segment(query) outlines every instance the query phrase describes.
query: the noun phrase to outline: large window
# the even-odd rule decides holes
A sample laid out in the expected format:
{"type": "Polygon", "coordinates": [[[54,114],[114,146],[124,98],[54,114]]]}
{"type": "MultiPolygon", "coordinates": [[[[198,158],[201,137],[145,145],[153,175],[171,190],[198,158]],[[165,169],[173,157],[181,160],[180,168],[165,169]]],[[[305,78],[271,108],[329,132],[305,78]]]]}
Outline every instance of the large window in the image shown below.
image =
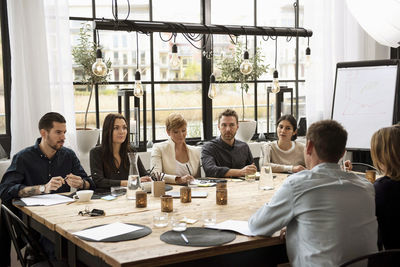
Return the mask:
{"type": "MultiPolygon", "coordinates": [[[[194,142],[204,138],[204,128],[214,136],[218,134],[217,123],[218,114],[225,108],[234,108],[241,118],[243,113],[240,84],[234,83],[219,84],[216,97],[212,102],[211,121],[206,122],[207,118],[203,118],[204,110],[210,108],[203,100],[207,92],[204,83],[208,83],[209,77],[202,72],[203,64],[212,64],[202,59],[202,51],[194,48],[179,32],[175,38],[169,33],[160,33],[156,32],[147,34],[139,33],[139,48],[136,47],[136,32],[100,30],[98,33],[104,56],[112,61],[112,69],[108,85],[98,86],[99,121],[96,126],[96,112],[94,100],[90,106],[89,125],[93,127],[101,127],[105,114],[117,111],[118,104],[117,89],[133,87],[137,63],[142,74],[141,78],[146,90],[146,106],[147,140],[159,141],[168,137],[165,131],[165,119],[171,112],[180,112],[188,122],[188,138],[194,142]],[[179,65],[171,67],[171,48],[175,42],[178,48],[179,65]]],[[[200,23],[203,17],[210,17],[211,24],[265,26],[280,26],[295,27],[295,11],[292,1],[255,1],[245,2],[238,0],[198,0],[194,1],[176,0],[167,1],[159,0],[143,0],[139,1],[130,1],[130,13],[126,2],[118,1],[118,19],[164,21],[194,23],[200,23]],[[210,8],[201,8],[202,3],[210,1],[210,8]]],[[[249,82],[249,90],[244,96],[245,107],[244,119],[254,119],[258,121],[258,132],[274,132],[276,117],[275,111],[276,99],[270,94],[269,107],[267,101],[267,91],[271,84],[275,55],[275,40],[260,37],[248,36],[249,53],[253,54],[256,47],[260,47],[270,70],[258,80],[249,82]]],[[[304,99],[304,78],[303,56],[299,57],[298,74],[296,78],[296,40],[278,37],[277,65],[282,87],[292,88],[295,99],[297,89],[299,107],[293,109],[296,117],[305,116],[304,99]]],[[[96,6],[92,9],[92,1],[84,1],[70,0],[72,46],[76,44],[76,36],[82,23],[102,18],[113,19],[111,1],[95,0],[96,6]],[[94,17],[92,10],[96,12],[94,17]]],[[[88,97],[88,89],[75,82],[75,97],[78,128],[83,124],[82,118],[88,97]]],[[[214,34],[213,43],[214,56],[218,56],[222,53],[229,56],[229,49],[232,45],[228,36],[214,34]]],[[[290,94],[284,94],[281,113],[291,113],[290,94]]],[[[74,65],[74,79],[79,82],[79,72],[74,65]]],[[[304,47],[305,38],[300,38],[300,46],[304,47]]],[[[244,36],[239,36],[238,41],[245,42],[244,36]]],[[[214,60],[214,73],[219,73],[214,60]]],[[[300,18],[302,18],[302,8],[300,8],[300,18]]]]}

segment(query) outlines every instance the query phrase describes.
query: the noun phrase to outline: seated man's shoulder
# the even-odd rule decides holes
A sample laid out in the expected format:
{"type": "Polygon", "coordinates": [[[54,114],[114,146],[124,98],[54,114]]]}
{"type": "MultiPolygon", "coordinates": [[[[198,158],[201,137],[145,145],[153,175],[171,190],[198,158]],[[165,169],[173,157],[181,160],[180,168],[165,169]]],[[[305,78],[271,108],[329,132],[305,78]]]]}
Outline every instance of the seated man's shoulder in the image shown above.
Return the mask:
{"type": "Polygon", "coordinates": [[[217,139],[213,139],[208,141],[207,141],[203,144],[203,148],[210,148],[214,147],[218,145],[218,143],[217,139]]]}

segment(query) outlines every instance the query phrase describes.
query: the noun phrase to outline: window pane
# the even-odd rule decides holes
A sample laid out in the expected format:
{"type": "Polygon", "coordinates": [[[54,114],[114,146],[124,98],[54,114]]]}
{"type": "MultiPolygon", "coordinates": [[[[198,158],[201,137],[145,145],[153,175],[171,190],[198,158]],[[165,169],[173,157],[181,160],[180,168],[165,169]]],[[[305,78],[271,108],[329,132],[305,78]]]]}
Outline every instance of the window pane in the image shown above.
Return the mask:
{"type": "MultiPolygon", "coordinates": [[[[228,108],[233,109],[238,113],[239,120],[243,120],[242,97],[242,93],[241,86],[239,83],[233,84],[228,83],[224,84],[217,84],[217,96],[213,100],[213,136],[219,135],[218,126],[217,128],[219,114],[224,110],[228,108]]],[[[248,83],[249,87],[248,92],[243,92],[244,103],[245,107],[244,114],[244,119],[254,120],[254,84],[248,83]]]]}
{"type": "MultiPolygon", "coordinates": [[[[76,127],[79,128],[84,128],[85,113],[89,99],[90,93],[91,88],[85,85],[75,85],[74,88],[75,111],[76,115],[76,127]]],[[[90,128],[96,128],[96,122],[94,96],[94,91],[92,97],[90,104],[88,112],[87,121],[87,127],[90,128]]]]}
{"type": "MultiPolygon", "coordinates": [[[[149,5],[148,0],[136,0],[134,1],[116,1],[118,5],[118,9],[117,14],[119,20],[129,19],[130,20],[149,20],[149,5]],[[129,7],[128,5],[129,2],[129,7]],[[129,12],[129,17],[128,15],[129,12]]],[[[113,12],[112,1],[108,0],[96,0],[96,17],[101,18],[114,19],[113,12]]]]}
{"type": "Polygon", "coordinates": [[[191,23],[200,23],[201,19],[200,12],[200,0],[189,0],[191,1],[183,0],[171,0],[167,1],[163,0],[153,0],[153,20],[156,21],[186,22],[191,23]]]}
{"type": "Polygon", "coordinates": [[[187,122],[187,138],[196,137],[202,137],[202,117],[201,100],[202,102],[201,93],[201,84],[165,84],[159,85],[158,83],[155,87],[155,98],[156,140],[165,139],[168,137],[165,127],[165,120],[169,114],[175,112],[183,115],[187,122]]]}
{"type": "Polygon", "coordinates": [[[220,0],[216,1],[211,1],[211,24],[234,25],[254,25],[254,6],[253,1],[231,0],[220,0]]]}
{"type": "MultiPolygon", "coordinates": [[[[134,77],[137,67],[137,62],[136,33],[132,32],[114,31],[99,31],[100,44],[102,48],[103,58],[111,60],[112,63],[109,81],[134,81],[134,77]]],[[[150,37],[143,34],[139,34],[139,68],[141,72],[141,80],[143,81],[150,80],[150,54],[150,37]]]]}
{"type": "MultiPolygon", "coordinates": [[[[167,42],[162,41],[159,37],[159,34],[156,34],[154,40],[154,65],[155,81],[168,81],[177,80],[196,81],[201,80],[201,51],[195,48],[179,33],[176,38],[176,44],[178,49],[178,53],[179,62],[178,67],[171,66],[172,55],[171,50],[174,43],[173,38],[167,42]]],[[[171,38],[171,33],[162,33],[163,40],[167,40],[171,38]]],[[[196,45],[201,46],[201,43],[196,43],[196,45]]]]}
{"type": "Polygon", "coordinates": [[[290,0],[270,1],[262,1],[258,0],[257,3],[257,25],[262,26],[287,27],[295,27],[295,12],[293,4],[295,2],[290,0]]]}
{"type": "Polygon", "coordinates": [[[69,16],[72,17],[83,17],[92,18],[92,0],[69,0],[69,16]]]}

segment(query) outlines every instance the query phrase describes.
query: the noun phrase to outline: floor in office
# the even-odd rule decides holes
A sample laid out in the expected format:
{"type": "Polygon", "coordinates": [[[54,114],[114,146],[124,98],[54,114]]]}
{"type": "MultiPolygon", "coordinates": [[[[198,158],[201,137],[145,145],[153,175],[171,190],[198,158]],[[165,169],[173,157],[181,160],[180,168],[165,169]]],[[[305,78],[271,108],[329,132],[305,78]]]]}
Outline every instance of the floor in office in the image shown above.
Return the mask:
{"type": "Polygon", "coordinates": [[[21,265],[17,259],[17,255],[15,250],[13,246],[11,246],[11,267],[21,267],[21,265]]]}

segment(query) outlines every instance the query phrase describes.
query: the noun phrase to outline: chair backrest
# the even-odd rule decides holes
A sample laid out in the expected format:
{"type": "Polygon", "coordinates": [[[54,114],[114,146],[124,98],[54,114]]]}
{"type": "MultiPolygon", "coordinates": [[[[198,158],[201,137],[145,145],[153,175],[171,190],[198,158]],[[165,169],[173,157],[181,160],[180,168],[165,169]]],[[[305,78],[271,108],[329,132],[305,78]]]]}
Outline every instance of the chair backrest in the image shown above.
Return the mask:
{"type": "MultiPolygon", "coordinates": [[[[17,254],[18,259],[23,267],[28,266],[41,261],[47,261],[47,257],[43,249],[39,243],[34,236],[32,230],[27,227],[21,219],[17,216],[8,208],[2,203],[1,209],[4,214],[6,221],[8,231],[13,244],[17,254]],[[24,256],[21,250],[26,246],[24,256]]],[[[52,264],[48,261],[49,265],[52,264]]]]}
{"type": "Polygon", "coordinates": [[[400,266],[400,249],[394,249],[390,250],[384,250],[379,252],[366,255],[359,257],[358,257],[343,264],[339,267],[344,267],[356,265],[362,262],[368,263],[367,267],[396,267],[400,266]]]}

